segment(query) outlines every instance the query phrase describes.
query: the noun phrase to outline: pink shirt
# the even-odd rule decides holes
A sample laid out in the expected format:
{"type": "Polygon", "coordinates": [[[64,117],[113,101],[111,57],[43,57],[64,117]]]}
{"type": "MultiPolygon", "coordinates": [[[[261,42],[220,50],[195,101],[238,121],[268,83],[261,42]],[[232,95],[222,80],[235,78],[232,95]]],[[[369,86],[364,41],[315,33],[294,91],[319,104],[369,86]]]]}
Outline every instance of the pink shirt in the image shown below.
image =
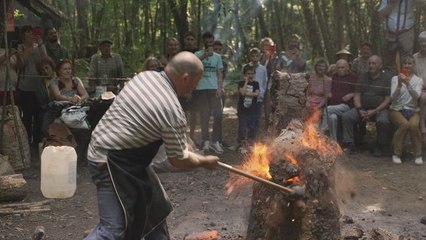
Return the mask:
{"type": "Polygon", "coordinates": [[[307,98],[309,105],[310,106],[314,108],[320,108],[324,107],[327,97],[331,91],[331,78],[327,76],[325,76],[321,79],[320,80],[316,74],[313,74],[309,79],[308,87],[307,92],[307,98]]]}

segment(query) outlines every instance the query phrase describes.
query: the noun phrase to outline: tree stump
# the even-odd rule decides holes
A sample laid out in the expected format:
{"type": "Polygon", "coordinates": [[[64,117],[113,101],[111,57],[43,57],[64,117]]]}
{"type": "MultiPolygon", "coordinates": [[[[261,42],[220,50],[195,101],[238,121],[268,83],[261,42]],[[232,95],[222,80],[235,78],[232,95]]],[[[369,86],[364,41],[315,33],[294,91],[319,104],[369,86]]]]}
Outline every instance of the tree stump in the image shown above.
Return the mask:
{"type": "Polygon", "coordinates": [[[26,197],[27,193],[27,184],[25,180],[22,175],[23,174],[12,174],[14,175],[0,176],[0,202],[4,202],[19,201],[23,200],[26,197]]]}
{"type": "Polygon", "coordinates": [[[277,80],[276,88],[271,96],[273,100],[273,110],[269,133],[280,133],[278,137],[274,139],[270,145],[271,151],[270,173],[272,177],[271,181],[289,187],[296,184],[303,185],[305,189],[305,197],[295,199],[259,183],[254,183],[251,209],[246,240],[297,240],[326,239],[331,240],[340,238],[340,229],[339,220],[340,214],[334,189],[334,165],[340,149],[336,143],[321,135],[315,136],[322,144],[304,142],[311,137],[306,135],[307,124],[304,120],[305,106],[306,100],[304,95],[307,84],[302,74],[287,76],[277,80]]]}
{"type": "Polygon", "coordinates": [[[292,119],[302,119],[303,111],[306,104],[306,92],[308,84],[307,80],[305,78],[305,74],[300,73],[296,74],[289,74],[283,73],[278,76],[273,78],[271,90],[272,113],[269,122],[268,133],[277,136],[280,132],[280,130],[286,128],[289,123],[292,119]]]}

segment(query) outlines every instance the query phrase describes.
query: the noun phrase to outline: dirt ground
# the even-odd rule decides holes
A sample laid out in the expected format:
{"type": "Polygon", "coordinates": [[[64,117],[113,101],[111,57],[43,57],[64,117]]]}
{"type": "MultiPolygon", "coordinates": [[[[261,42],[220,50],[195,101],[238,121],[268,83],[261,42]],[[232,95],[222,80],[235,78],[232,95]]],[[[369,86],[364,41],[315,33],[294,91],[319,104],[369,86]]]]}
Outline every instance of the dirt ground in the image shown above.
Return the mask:
{"type": "MultiPolygon", "coordinates": [[[[426,214],[426,165],[418,166],[411,160],[398,165],[392,163],[390,157],[374,158],[367,151],[363,151],[358,154],[340,157],[337,162],[337,195],[339,199],[341,214],[352,218],[354,222],[351,226],[357,226],[367,232],[375,228],[380,228],[398,235],[409,236],[413,239],[426,239],[426,225],[419,222],[426,214]]],[[[251,190],[249,186],[228,196],[225,195],[225,185],[228,178],[228,172],[220,169],[213,171],[199,169],[195,171],[159,174],[162,182],[176,210],[168,217],[169,230],[173,239],[181,240],[188,234],[211,230],[217,230],[222,239],[244,239],[250,210],[251,198],[251,190]]],[[[61,200],[52,200],[50,204],[51,210],[47,212],[0,216],[0,239],[21,240],[31,239],[32,234],[36,226],[44,226],[48,239],[57,240],[82,239],[84,231],[93,227],[98,222],[95,188],[91,181],[86,167],[80,166],[78,170],[77,191],[72,198],[61,200]]],[[[45,200],[40,192],[39,169],[33,168],[22,172],[28,184],[28,195],[24,202],[32,202],[45,200]]],[[[237,126],[237,120],[235,115],[226,115],[224,119],[224,140],[228,143],[234,144],[237,126]]],[[[241,156],[235,151],[226,150],[221,157],[224,162],[233,165],[241,164],[241,156]]]]}

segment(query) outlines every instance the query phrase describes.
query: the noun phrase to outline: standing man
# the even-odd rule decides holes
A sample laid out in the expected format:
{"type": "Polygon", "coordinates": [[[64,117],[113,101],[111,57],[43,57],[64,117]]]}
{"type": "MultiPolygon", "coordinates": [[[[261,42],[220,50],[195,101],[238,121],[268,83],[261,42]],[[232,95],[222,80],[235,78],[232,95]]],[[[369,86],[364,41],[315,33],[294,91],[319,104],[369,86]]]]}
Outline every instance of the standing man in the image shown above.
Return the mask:
{"type": "Polygon", "coordinates": [[[193,104],[198,105],[198,109],[200,110],[201,120],[202,150],[207,151],[210,149],[219,154],[223,153],[223,149],[220,144],[222,127],[222,107],[221,96],[223,80],[223,64],[221,55],[217,54],[213,50],[214,37],[212,33],[207,32],[202,35],[202,37],[205,48],[202,50],[195,52],[195,55],[199,57],[203,64],[204,68],[204,72],[202,78],[197,86],[192,98],[193,104]],[[210,144],[209,127],[210,113],[213,113],[214,121],[213,123],[212,144],[210,144]]]}
{"type": "Polygon", "coordinates": [[[47,53],[48,56],[52,59],[55,64],[55,66],[60,62],[66,59],[68,59],[68,54],[67,49],[60,45],[58,37],[58,33],[56,29],[54,27],[50,27],[45,30],[46,37],[46,41],[47,40],[45,45],[47,53]]]}
{"type": "Polygon", "coordinates": [[[381,18],[386,20],[385,23],[387,32],[386,37],[387,44],[384,59],[384,69],[396,75],[399,66],[395,63],[408,56],[412,55],[414,40],[414,15],[413,11],[416,4],[416,0],[381,0],[381,4],[379,8],[378,13],[381,18]],[[399,52],[399,59],[396,60],[397,52],[399,52]]]}
{"type": "Polygon", "coordinates": [[[184,44],[182,48],[182,51],[188,51],[194,53],[197,51],[199,51],[199,49],[197,46],[195,35],[193,32],[188,32],[184,34],[184,44]]]}
{"type": "Polygon", "coordinates": [[[91,57],[90,66],[88,77],[93,79],[89,81],[89,85],[93,91],[96,84],[113,87],[116,85],[116,80],[123,77],[124,67],[122,59],[120,55],[116,53],[112,53],[112,48],[113,42],[108,39],[104,39],[99,42],[99,47],[100,53],[96,53],[91,57]]]}
{"type": "Polygon", "coordinates": [[[418,38],[420,49],[420,51],[414,54],[415,66],[415,71],[416,75],[423,79],[423,87],[420,100],[420,126],[422,135],[422,139],[423,143],[426,143],[426,88],[426,31],[424,31],[419,34],[418,38]]]}
{"type": "Polygon", "coordinates": [[[354,132],[353,125],[359,121],[376,121],[377,135],[376,145],[372,154],[376,157],[382,156],[382,153],[390,153],[391,126],[389,118],[388,107],[391,102],[390,92],[389,89],[391,76],[385,72],[382,71],[382,61],[380,57],[376,55],[374,55],[369,58],[369,72],[360,75],[355,89],[354,102],[354,108],[342,114],[343,134],[343,142],[348,153],[352,152],[355,146],[354,143],[354,132]]]}
{"type": "Polygon", "coordinates": [[[172,208],[156,175],[149,165],[156,154],[160,145],[164,145],[170,164],[177,168],[187,168],[202,167],[210,169],[216,167],[218,158],[214,156],[202,156],[189,151],[185,134],[186,126],[185,114],[178,100],[178,96],[188,97],[197,85],[203,71],[203,66],[200,60],[190,52],[183,52],[176,55],[168,64],[163,72],[146,71],[140,73],[128,82],[97,125],[93,133],[88,152],[89,168],[94,182],[97,188],[100,222],[84,240],[112,239],[116,240],[151,239],[170,239],[165,221],[172,208]]]}

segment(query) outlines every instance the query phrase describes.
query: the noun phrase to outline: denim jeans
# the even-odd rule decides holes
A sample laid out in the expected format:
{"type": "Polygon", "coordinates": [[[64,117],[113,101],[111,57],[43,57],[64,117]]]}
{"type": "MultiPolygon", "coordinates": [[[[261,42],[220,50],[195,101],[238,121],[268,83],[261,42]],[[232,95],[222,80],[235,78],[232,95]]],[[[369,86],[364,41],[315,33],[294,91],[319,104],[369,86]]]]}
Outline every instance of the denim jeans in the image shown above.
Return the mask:
{"type": "Polygon", "coordinates": [[[256,114],[255,112],[251,114],[248,114],[244,113],[238,114],[238,123],[239,121],[238,130],[238,139],[237,139],[239,146],[241,146],[243,141],[247,140],[252,141],[254,141],[256,135],[255,134],[255,120],[256,114]]]}
{"type": "Polygon", "coordinates": [[[350,109],[348,105],[343,103],[344,104],[335,105],[331,105],[327,106],[327,109],[323,112],[321,124],[321,131],[324,131],[323,132],[327,130],[330,132],[330,136],[333,140],[337,141],[337,133],[338,117],[342,115],[342,114],[350,109]]]}
{"type": "MultiPolygon", "coordinates": [[[[125,220],[122,207],[116,194],[110,177],[108,169],[100,170],[95,162],[89,161],[88,168],[97,189],[98,208],[100,221],[99,223],[84,240],[120,240],[125,238],[125,220]]],[[[143,239],[147,240],[170,240],[166,221],[160,224],[149,234],[143,239]]]]}
{"type": "Polygon", "coordinates": [[[222,128],[222,105],[221,98],[216,96],[216,90],[197,90],[199,94],[197,99],[195,99],[197,105],[199,106],[201,118],[201,131],[203,143],[205,141],[209,141],[210,137],[209,136],[209,122],[211,114],[213,114],[213,125],[212,142],[221,141],[222,132],[221,134],[222,128]]]}

